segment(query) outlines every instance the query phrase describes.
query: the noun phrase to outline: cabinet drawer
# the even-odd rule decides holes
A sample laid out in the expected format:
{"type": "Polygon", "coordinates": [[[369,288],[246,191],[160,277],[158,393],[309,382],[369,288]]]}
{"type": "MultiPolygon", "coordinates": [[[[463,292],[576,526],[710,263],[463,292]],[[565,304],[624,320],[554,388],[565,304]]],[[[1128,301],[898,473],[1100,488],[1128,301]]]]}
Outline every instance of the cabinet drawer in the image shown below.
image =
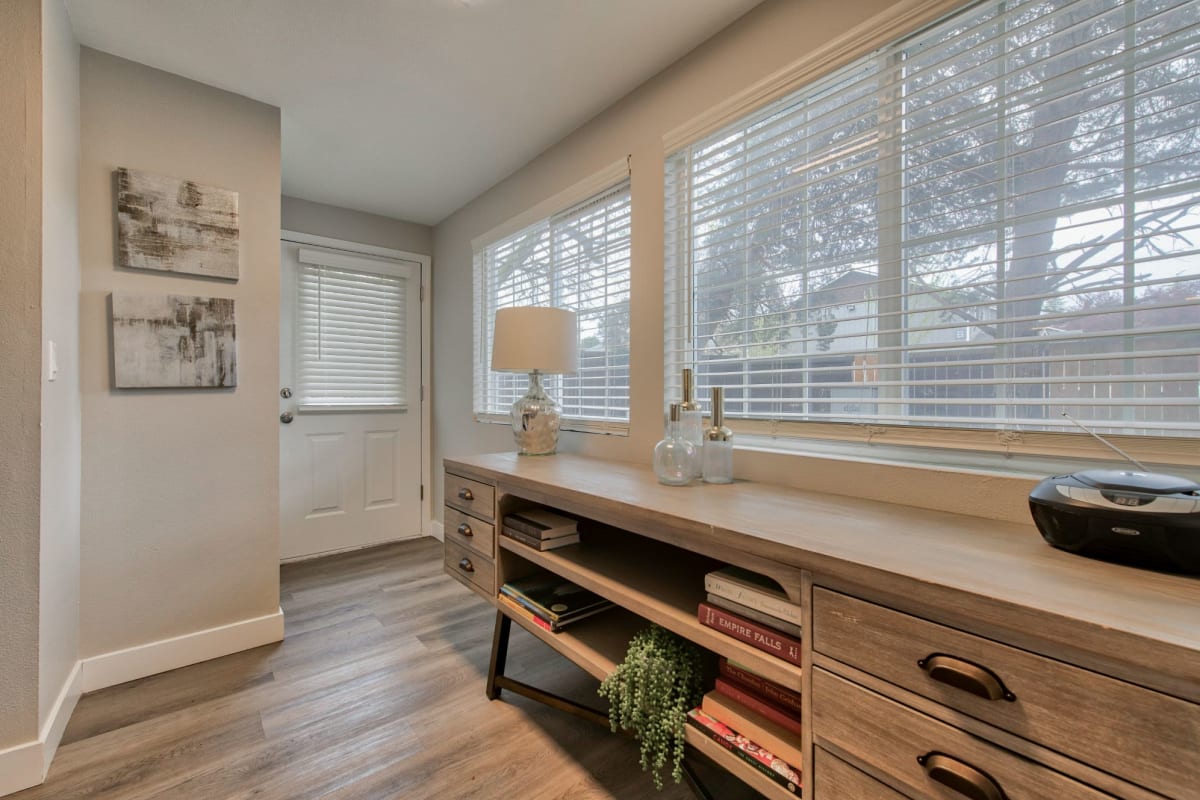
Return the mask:
{"type": "Polygon", "coordinates": [[[494,558],[494,529],[492,524],[467,515],[451,507],[445,507],[444,512],[444,527],[445,539],[490,558],[494,558]]]}
{"type": "Polygon", "coordinates": [[[444,490],[444,503],[488,521],[493,520],[494,510],[495,490],[493,486],[470,479],[447,473],[445,477],[444,490]]]}
{"type": "Polygon", "coordinates": [[[908,800],[905,796],[820,748],[815,748],[814,756],[813,794],[819,800],[908,800]]]}
{"type": "Polygon", "coordinates": [[[816,651],[1022,737],[1169,796],[1187,796],[1200,781],[1200,766],[1194,756],[1200,744],[1200,706],[822,588],[815,588],[813,602],[812,643],[816,651]],[[979,696],[1007,690],[1011,699],[979,696]]]}
{"type": "Polygon", "coordinates": [[[1032,762],[818,668],[814,670],[811,700],[813,707],[813,729],[821,744],[836,748],[886,775],[914,797],[953,800],[974,797],[1001,797],[1010,800],[1105,800],[1111,797],[1036,763],[1032,762]],[[950,788],[956,780],[961,782],[961,789],[950,788]]]}
{"type": "Polygon", "coordinates": [[[490,601],[496,594],[494,564],[492,560],[451,542],[447,541],[444,545],[444,567],[445,571],[490,601]]]}

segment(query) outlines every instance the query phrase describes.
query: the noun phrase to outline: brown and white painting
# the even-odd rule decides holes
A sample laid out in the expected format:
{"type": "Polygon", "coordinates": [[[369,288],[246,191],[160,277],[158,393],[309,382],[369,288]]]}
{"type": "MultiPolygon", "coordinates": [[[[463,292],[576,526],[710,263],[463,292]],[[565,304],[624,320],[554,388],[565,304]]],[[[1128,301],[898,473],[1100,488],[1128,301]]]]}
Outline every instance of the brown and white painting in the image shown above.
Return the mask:
{"type": "Polygon", "coordinates": [[[147,295],[113,292],[112,297],[112,331],[116,388],[165,388],[232,387],[237,385],[235,306],[234,299],[170,295],[147,295]]]}
{"type": "Polygon", "coordinates": [[[237,192],[125,168],[116,170],[118,261],[124,267],[183,273],[235,280],[239,277],[239,225],[237,192]]]}

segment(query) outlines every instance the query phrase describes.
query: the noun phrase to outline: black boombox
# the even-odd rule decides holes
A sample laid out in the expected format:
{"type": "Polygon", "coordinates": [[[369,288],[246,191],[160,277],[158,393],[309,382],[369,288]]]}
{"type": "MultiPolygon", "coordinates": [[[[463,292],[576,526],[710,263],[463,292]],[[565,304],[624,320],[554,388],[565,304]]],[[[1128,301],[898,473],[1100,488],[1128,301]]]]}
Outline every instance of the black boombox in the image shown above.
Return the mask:
{"type": "Polygon", "coordinates": [[[1188,573],[1200,573],[1200,484],[1175,476],[1131,470],[1088,470],[1042,480],[1029,496],[1030,509],[1041,535],[1052,546],[1078,554],[1128,564],[1188,573]]]}

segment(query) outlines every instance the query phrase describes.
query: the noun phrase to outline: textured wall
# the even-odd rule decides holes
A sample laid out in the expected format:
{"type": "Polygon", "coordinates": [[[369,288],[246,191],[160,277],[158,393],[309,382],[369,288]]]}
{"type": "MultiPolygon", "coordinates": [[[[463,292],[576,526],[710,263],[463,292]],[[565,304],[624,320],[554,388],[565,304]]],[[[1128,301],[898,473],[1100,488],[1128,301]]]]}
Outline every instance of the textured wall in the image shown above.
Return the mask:
{"type": "Polygon", "coordinates": [[[78,658],[81,433],[79,377],[79,301],[80,279],[78,226],[79,160],[79,50],[62,0],[43,0],[43,143],[42,342],[55,341],[59,373],[53,382],[46,381],[47,360],[43,352],[41,463],[40,665],[39,716],[43,725],[78,658]]]}
{"type": "Polygon", "coordinates": [[[80,208],[83,287],[80,324],[83,449],[82,474],[82,563],[81,656],[87,657],[275,612],[278,606],[278,392],[280,172],[280,122],[277,108],[86,48],[81,53],[81,129],[80,208]],[[117,391],[111,388],[107,298],[112,290],[231,297],[237,301],[239,384],[235,389],[117,391]],[[241,227],[240,280],[236,283],[114,268],[113,170],[128,167],[239,191],[241,227]]]}
{"type": "Polygon", "coordinates": [[[0,187],[0,296],[0,440],[0,662],[0,750],[37,738],[39,554],[41,253],[41,0],[6,0],[0,6],[0,187]]]}
{"type": "Polygon", "coordinates": [[[291,197],[282,196],[282,229],[405,251],[426,256],[432,253],[432,227],[363,212],[291,197]]]}

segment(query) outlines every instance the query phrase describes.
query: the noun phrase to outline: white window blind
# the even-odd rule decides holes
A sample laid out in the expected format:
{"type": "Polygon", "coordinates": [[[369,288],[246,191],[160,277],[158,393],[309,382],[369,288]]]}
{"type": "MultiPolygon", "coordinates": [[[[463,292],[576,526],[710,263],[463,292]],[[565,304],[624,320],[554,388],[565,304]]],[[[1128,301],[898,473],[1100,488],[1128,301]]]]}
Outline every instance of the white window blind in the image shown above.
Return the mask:
{"type": "Polygon", "coordinates": [[[337,261],[317,251],[300,249],[295,318],[297,394],[300,410],[404,410],[406,406],[406,337],[405,328],[406,278],[322,262],[337,261]]]}
{"type": "Polygon", "coordinates": [[[1200,437],[1200,3],[1177,0],[987,1],[881,50],[668,157],[666,184],[667,394],[678,398],[681,366],[694,367],[699,387],[724,386],[728,415],[744,420],[740,429],[776,435],[878,435],[921,427],[990,430],[993,442],[1012,443],[1024,433],[1075,431],[1063,411],[1104,434],[1164,437],[1200,437]]]}
{"type": "Polygon", "coordinates": [[[562,405],[565,428],[603,432],[626,432],[629,416],[630,190],[626,181],[578,205],[477,250],[475,254],[475,411],[477,418],[507,421],[512,404],[524,394],[529,383],[526,375],[490,371],[495,310],[515,306],[554,306],[576,311],[579,328],[579,371],[573,375],[545,376],[542,384],[562,405]]]}

